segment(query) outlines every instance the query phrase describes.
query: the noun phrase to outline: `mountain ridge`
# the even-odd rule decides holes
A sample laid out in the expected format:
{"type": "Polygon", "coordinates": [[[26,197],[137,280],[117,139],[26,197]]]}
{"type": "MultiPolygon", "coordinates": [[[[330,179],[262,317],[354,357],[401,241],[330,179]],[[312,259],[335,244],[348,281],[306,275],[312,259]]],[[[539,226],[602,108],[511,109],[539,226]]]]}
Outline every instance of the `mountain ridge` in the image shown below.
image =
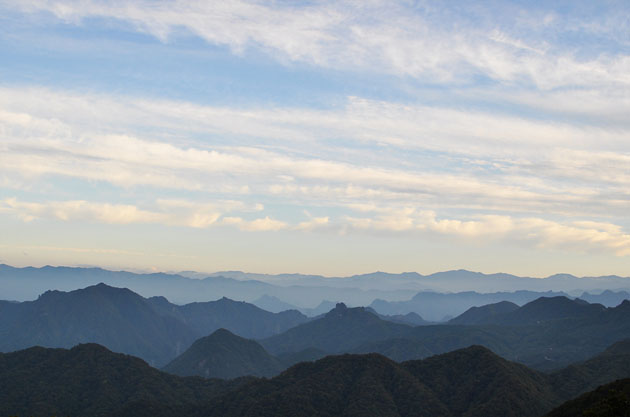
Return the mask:
{"type": "MultiPolygon", "coordinates": [[[[482,346],[472,346],[423,360],[397,363],[377,354],[329,356],[318,361],[297,364],[272,379],[242,378],[230,381],[170,375],[150,367],[143,361],[128,355],[116,354],[94,343],[68,349],[32,348],[0,356],[0,415],[55,415],[160,417],[173,415],[202,416],[344,415],[435,416],[453,417],[458,416],[540,416],[579,394],[577,389],[558,391],[557,377],[532,370],[501,358],[482,346]],[[24,388],[28,386],[28,396],[24,396],[24,388]]],[[[578,377],[590,377],[577,371],[578,377]]]]}

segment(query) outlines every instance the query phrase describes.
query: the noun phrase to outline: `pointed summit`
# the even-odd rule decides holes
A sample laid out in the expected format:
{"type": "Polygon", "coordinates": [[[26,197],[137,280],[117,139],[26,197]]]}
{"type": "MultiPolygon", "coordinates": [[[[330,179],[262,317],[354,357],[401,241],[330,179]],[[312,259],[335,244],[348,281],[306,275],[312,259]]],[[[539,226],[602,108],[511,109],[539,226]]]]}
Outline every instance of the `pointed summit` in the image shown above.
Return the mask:
{"type": "Polygon", "coordinates": [[[222,327],[210,335],[195,341],[189,349],[166,366],[163,371],[182,376],[200,376],[208,378],[215,378],[230,379],[245,376],[271,377],[282,371],[283,367],[279,360],[267,353],[264,348],[254,341],[237,336],[222,327]]]}

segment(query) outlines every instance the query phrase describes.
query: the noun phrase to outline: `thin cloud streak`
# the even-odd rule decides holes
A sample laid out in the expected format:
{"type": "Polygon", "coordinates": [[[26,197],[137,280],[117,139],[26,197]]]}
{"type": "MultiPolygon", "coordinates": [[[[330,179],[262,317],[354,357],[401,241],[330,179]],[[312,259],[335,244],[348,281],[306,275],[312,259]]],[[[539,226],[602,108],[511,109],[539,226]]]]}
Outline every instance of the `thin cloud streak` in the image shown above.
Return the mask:
{"type": "MultiPolygon", "coordinates": [[[[331,220],[327,217],[318,217],[293,225],[267,216],[250,220],[232,216],[222,216],[222,212],[210,213],[205,209],[182,217],[181,212],[155,212],[128,205],[99,204],[82,201],[74,201],[39,203],[23,202],[13,198],[0,201],[0,212],[14,214],[27,223],[41,218],[67,222],[86,221],[110,224],[136,224],[155,223],[167,226],[180,226],[198,228],[232,226],[246,232],[305,231],[318,231],[342,234],[353,233],[392,234],[451,237],[477,244],[508,241],[513,243],[531,245],[541,248],[581,252],[610,252],[618,256],[630,256],[630,234],[624,232],[620,226],[614,224],[589,221],[573,221],[566,224],[538,218],[515,218],[510,216],[482,215],[472,219],[438,218],[434,211],[419,211],[413,208],[373,208],[363,207],[363,212],[376,212],[373,217],[353,217],[347,216],[331,220]]],[[[195,207],[195,203],[160,202],[161,207],[195,207]]]]}

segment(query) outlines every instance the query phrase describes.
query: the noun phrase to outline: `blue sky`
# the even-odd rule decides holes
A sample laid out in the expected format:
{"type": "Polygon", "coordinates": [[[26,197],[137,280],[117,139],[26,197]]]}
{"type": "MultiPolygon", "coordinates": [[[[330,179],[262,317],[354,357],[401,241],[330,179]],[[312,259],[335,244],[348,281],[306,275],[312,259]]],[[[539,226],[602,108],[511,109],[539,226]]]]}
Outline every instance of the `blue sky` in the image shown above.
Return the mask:
{"type": "Polygon", "coordinates": [[[98,1],[0,0],[0,231],[0,262],[16,265],[96,265],[112,268],[213,271],[231,269],[268,273],[295,272],[346,275],[377,270],[430,272],[459,268],[540,276],[566,271],[578,275],[629,274],[630,251],[630,5],[624,1],[509,2],[315,1],[310,2],[98,1]]]}

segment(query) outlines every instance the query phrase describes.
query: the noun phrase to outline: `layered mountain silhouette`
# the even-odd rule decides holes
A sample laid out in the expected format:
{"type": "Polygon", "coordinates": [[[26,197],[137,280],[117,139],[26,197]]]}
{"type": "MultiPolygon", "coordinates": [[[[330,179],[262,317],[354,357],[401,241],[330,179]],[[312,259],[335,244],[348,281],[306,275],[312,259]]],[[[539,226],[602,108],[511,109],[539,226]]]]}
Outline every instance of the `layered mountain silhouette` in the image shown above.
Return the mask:
{"type": "Polygon", "coordinates": [[[480,307],[473,307],[461,315],[448,322],[455,324],[474,324],[479,325],[486,324],[513,325],[517,326],[539,324],[555,320],[584,318],[598,315],[607,309],[601,304],[591,304],[579,299],[572,299],[562,296],[555,297],[541,297],[519,308],[516,304],[505,301],[480,307]]]}
{"type": "MultiPolygon", "coordinates": [[[[64,291],[70,291],[101,283],[117,287],[125,287],[145,297],[168,295],[170,301],[180,304],[205,301],[222,297],[246,301],[257,300],[264,294],[294,305],[310,316],[321,314],[335,307],[326,305],[321,309],[304,308],[318,305],[323,300],[341,300],[355,306],[366,306],[373,302],[372,307],[381,314],[394,315],[415,312],[430,321],[442,321],[446,316],[455,317],[471,307],[504,301],[509,301],[522,305],[542,296],[566,295],[557,291],[580,292],[586,291],[598,295],[604,290],[630,292],[630,279],[614,276],[590,278],[579,278],[564,274],[551,276],[544,279],[521,277],[505,274],[484,274],[463,270],[447,271],[425,276],[415,273],[391,274],[380,272],[349,277],[329,278],[318,276],[294,274],[268,275],[229,271],[212,274],[187,273],[175,274],[156,273],[148,274],[105,270],[98,268],[71,268],[67,267],[17,268],[0,264],[0,293],[7,299],[23,301],[35,299],[38,295],[52,288],[64,291]],[[410,300],[409,296],[422,291],[410,300]],[[477,292],[468,294],[457,291],[477,292]]],[[[606,295],[599,300],[592,300],[610,307],[618,305],[620,296],[609,301],[606,295]]]]}
{"type": "Polygon", "coordinates": [[[498,316],[503,316],[520,308],[517,304],[507,301],[503,301],[478,307],[472,307],[465,312],[455,318],[448,321],[451,324],[472,325],[487,324],[492,322],[498,316]]]}
{"type": "Polygon", "coordinates": [[[198,376],[228,379],[249,375],[263,377],[270,377],[276,375],[286,368],[281,361],[271,355],[257,342],[239,337],[224,329],[219,329],[213,333],[194,342],[190,348],[163,368],[164,371],[181,376],[198,376]]]}
{"type": "Polygon", "coordinates": [[[293,328],[283,333],[261,341],[262,345],[271,353],[276,354],[290,352],[297,352],[310,348],[315,348],[330,353],[346,352],[356,346],[369,341],[382,340],[403,335],[412,327],[407,325],[391,322],[380,318],[363,307],[349,308],[344,303],[338,303],[336,307],[320,318],[293,328]]]}
{"type": "Polygon", "coordinates": [[[395,315],[387,316],[389,315],[379,315],[380,318],[390,321],[398,323],[407,324],[413,326],[426,325],[432,323],[425,320],[419,315],[416,313],[411,312],[411,313],[395,315]]]}
{"type": "MultiPolygon", "coordinates": [[[[581,393],[593,374],[585,370],[586,364],[574,364],[576,371],[569,372],[575,384],[567,384],[562,376],[565,370],[549,375],[503,359],[483,347],[473,346],[423,360],[397,363],[377,354],[330,356],[315,362],[300,363],[271,379],[246,378],[229,381],[169,375],[152,368],[140,359],[112,352],[96,344],[86,344],[69,350],[36,348],[0,355],[0,415],[163,416],[181,415],[194,416],[271,416],[280,415],[303,416],[323,415],[402,416],[540,416],[581,393]]],[[[619,383],[611,389],[604,388],[594,400],[588,398],[583,404],[601,404],[614,389],[614,402],[625,388],[624,383],[619,383]]],[[[626,349],[622,343],[594,359],[619,363],[626,349]]],[[[604,371],[595,377],[603,381],[611,377],[604,371]]],[[[610,370],[614,366],[608,365],[601,368],[610,370]]]]}
{"type": "Polygon", "coordinates": [[[535,300],[514,311],[506,313],[502,315],[495,315],[495,320],[490,321],[490,324],[513,325],[519,326],[524,325],[540,324],[550,321],[568,319],[578,319],[595,317],[606,311],[605,306],[598,304],[591,304],[579,299],[572,300],[563,296],[555,297],[542,297],[535,300]]]}
{"type": "Polygon", "coordinates": [[[12,351],[32,346],[59,347],[71,347],[77,344],[90,342],[102,344],[112,350],[141,357],[154,366],[163,366],[183,352],[198,338],[207,335],[220,328],[226,328],[235,333],[250,338],[271,336],[307,320],[306,316],[294,310],[277,314],[268,312],[250,304],[223,299],[214,302],[200,303],[178,306],[170,303],[163,297],[146,299],[127,289],[110,287],[103,283],[83,289],[69,292],[53,291],[46,292],[34,301],[18,303],[0,303],[0,351],[12,351]]]}
{"type": "Polygon", "coordinates": [[[621,339],[630,337],[630,302],[625,302],[614,308],[609,308],[563,297],[541,298],[516,309],[510,305],[505,311],[492,306],[469,312],[461,320],[474,316],[475,325],[447,325],[407,326],[386,321],[374,314],[367,308],[348,308],[341,304],[323,317],[293,328],[283,333],[261,341],[262,345],[273,354],[297,352],[311,347],[330,353],[380,353],[398,361],[419,359],[476,344],[484,346],[506,358],[540,369],[557,369],[574,362],[583,360],[602,351],[611,344],[621,339]]]}
{"type": "Polygon", "coordinates": [[[252,304],[232,300],[224,297],[217,301],[201,302],[192,303],[181,306],[170,303],[163,297],[152,297],[147,300],[156,310],[159,314],[176,318],[183,322],[198,335],[207,335],[220,328],[225,328],[246,338],[261,338],[280,333],[299,324],[309,321],[306,316],[295,310],[289,310],[278,313],[271,313],[252,304]]]}
{"type": "MultiPolygon", "coordinates": [[[[49,347],[70,347],[78,343],[99,343],[115,351],[139,356],[154,366],[164,366],[186,350],[196,339],[207,336],[221,327],[246,339],[257,339],[270,354],[290,358],[284,365],[318,358],[325,354],[356,353],[379,353],[398,361],[419,359],[476,344],[484,346],[505,358],[539,369],[559,369],[570,363],[587,359],[618,340],[630,337],[630,301],[625,301],[613,308],[565,297],[543,297],[517,308],[509,304],[491,305],[468,311],[448,324],[415,326],[393,322],[393,317],[380,316],[368,307],[347,308],[342,302],[322,317],[311,319],[294,310],[271,313],[250,304],[226,299],[178,306],[161,297],[144,298],[129,290],[100,285],[70,292],[48,291],[35,301],[18,303],[0,302],[0,351],[11,351],[37,345],[49,347]]],[[[423,320],[413,314],[403,319],[423,320]]]]}
{"type": "Polygon", "coordinates": [[[413,296],[409,301],[387,301],[379,299],[373,301],[370,305],[374,310],[381,314],[388,315],[406,314],[413,311],[429,321],[440,321],[460,315],[470,308],[507,301],[521,306],[541,297],[568,296],[562,292],[539,292],[522,290],[513,292],[503,292],[481,293],[471,291],[452,293],[441,293],[430,291],[422,291],[413,296]]]}
{"type": "Polygon", "coordinates": [[[169,359],[182,353],[199,335],[176,319],[157,314],[145,299],[127,289],[115,288],[100,284],[71,292],[50,291],[43,294],[35,301],[19,303],[10,306],[11,313],[0,315],[0,350],[6,352],[32,346],[61,347],[71,347],[77,344],[90,342],[102,344],[115,351],[131,354],[142,358],[154,365],[164,364],[169,359]]]}
{"type": "Polygon", "coordinates": [[[591,294],[587,292],[582,293],[580,298],[590,303],[596,303],[601,304],[608,307],[613,307],[618,305],[625,300],[630,300],[630,293],[627,291],[616,291],[606,290],[598,294],[591,294]]]}
{"type": "Polygon", "coordinates": [[[264,310],[275,313],[284,311],[289,310],[297,310],[298,307],[288,303],[281,300],[277,297],[265,294],[260,297],[252,301],[252,305],[253,304],[264,310]]]}

